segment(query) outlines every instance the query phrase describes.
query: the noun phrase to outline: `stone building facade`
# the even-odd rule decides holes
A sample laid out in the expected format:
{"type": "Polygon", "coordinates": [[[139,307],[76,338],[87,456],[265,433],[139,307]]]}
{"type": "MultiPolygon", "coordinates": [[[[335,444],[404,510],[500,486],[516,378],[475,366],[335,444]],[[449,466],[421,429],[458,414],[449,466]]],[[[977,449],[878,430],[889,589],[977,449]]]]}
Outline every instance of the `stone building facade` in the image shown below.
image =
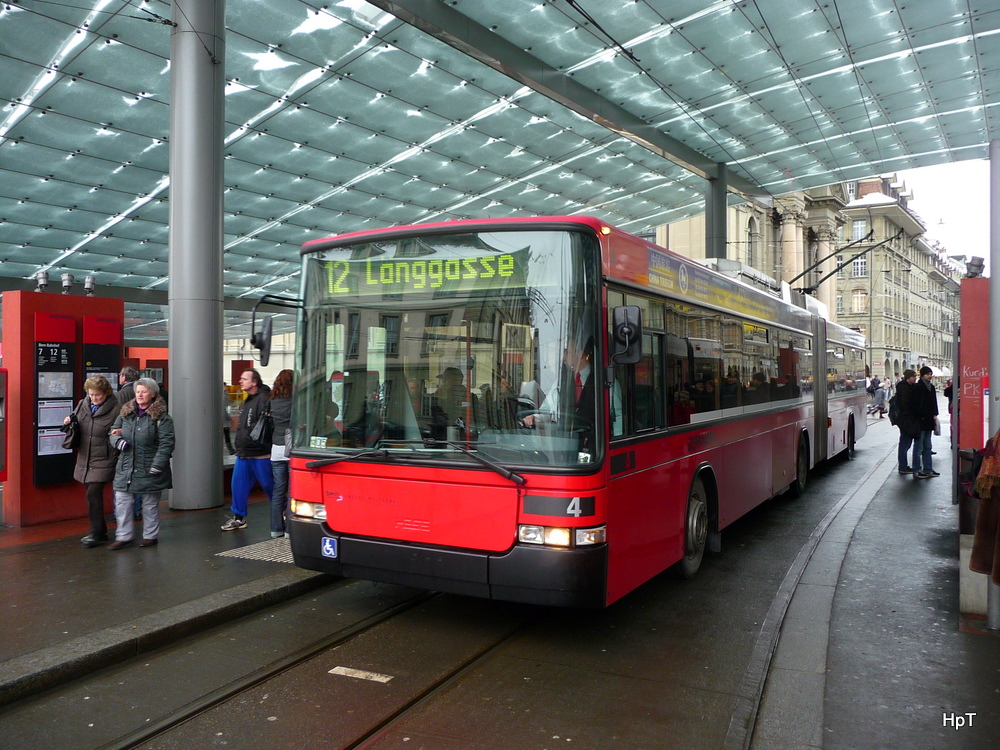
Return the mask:
{"type": "Polygon", "coordinates": [[[717,268],[778,292],[783,281],[795,289],[806,289],[826,306],[830,319],[863,332],[869,342],[869,366],[873,374],[891,377],[909,367],[932,366],[940,375],[949,376],[955,351],[954,330],[957,319],[960,266],[946,258],[943,249],[924,238],[925,224],[906,206],[910,195],[892,178],[876,178],[779,196],[770,204],[747,202],[728,208],[727,255],[724,261],[705,259],[705,228],[703,215],[656,229],[656,242],[688,257],[714,264],[717,268]]]}

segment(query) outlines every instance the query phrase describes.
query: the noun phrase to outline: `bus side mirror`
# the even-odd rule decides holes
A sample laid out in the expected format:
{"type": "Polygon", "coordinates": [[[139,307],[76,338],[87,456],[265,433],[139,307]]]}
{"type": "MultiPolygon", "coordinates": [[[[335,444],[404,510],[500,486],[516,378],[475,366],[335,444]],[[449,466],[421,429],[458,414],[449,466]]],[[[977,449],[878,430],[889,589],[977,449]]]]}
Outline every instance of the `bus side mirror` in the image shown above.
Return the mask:
{"type": "Polygon", "coordinates": [[[266,302],[281,307],[301,309],[302,305],[300,301],[294,298],[285,297],[267,294],[256,301],[252,311],[250,345],[260,350],[260,365],[265,368],[269,362],[272,340],[273,320],[272,316],[262,317],[260,333],[256,329],[256,316],[259,306],[266,302]]]}
{"type": "Polygon", "coordinates": [[[269,361],[271,345],[273,324],[272,316],[262,317],[261,327],[261,331],[258,333],[253,330],[254,324],[252,320],[252,328],[250,340],[251,345],[260,350],[260,363],[262,367],[266,367],[269,361]]]}
{"type": "Polygon", "coordinates": [[[612,334],[615,345],[615,349],[611,357],[611,361],[616,364],[635,364],[640,361],[642,353],[642,335],[641,312],[639,306],[621,306],[613,308],[613,321],[612,334]]]}

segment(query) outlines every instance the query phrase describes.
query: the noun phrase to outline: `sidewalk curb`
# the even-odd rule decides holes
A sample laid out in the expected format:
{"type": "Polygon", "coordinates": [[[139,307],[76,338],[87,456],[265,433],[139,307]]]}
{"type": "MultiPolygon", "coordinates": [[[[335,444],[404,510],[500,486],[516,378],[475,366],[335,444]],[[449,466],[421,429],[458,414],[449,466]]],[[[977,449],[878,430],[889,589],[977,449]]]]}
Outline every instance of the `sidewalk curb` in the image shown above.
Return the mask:
{"type": "Polygon", "coordinates": [[[335,579],[328,575],[296,568],[197,599],[53,646],[16,657],[0,664],[0,707],[160,647],[190,635],[227,622],[313,590],[335,579]]]}
{"type": "MultiPolygon", "coordinates": [[[[839,561],[823,560],[818,552],[827,535],[839,520],[842,525],[850,517],[849,524],[856,525],[863,511],[874,496],[871,489],[863,492],[868,484],[875,484],[875,492],[891,475],[886,465],[892,458],[896,447],[892,447],[854,484],[850,492],[834,505],[817,525],[789,568],[761,625],[753,654],[743,679],[743,688],[732,715],[724,746],[728,750],[751,747],[758,741],[779,744],[787,739],[782,735],[775,739],[759,737],[762,728],[777,723],[781,725],[781,717],[774,700],[768,701],[769,690],[773,690],[772,668],[781,643],[782,630],[792,622],[785,620],[798,590],[815,554],[818,563],[828,566],[833,562],[838,573],[850,541],[843,543],[839,561]],[[853,509],[860,507],[861,513],[844,513],[850,505],[853,509]]],[[[808,690],[809,686],[800,685],[797,690],[808,699],[816,698],[808,690]]],[[[806,706],[811,725],[815,723],[815,708],[811,704],[806,706]]]]}

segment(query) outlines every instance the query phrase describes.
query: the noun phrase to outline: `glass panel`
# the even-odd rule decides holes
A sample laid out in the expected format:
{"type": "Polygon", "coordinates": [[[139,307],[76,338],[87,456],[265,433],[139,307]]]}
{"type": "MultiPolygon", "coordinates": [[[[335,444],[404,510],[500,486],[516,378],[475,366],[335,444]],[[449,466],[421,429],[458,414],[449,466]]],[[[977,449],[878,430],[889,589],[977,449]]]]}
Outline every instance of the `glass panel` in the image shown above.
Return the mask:
{"type": "Polygon", "coordinates": [[[336,248],[305,256],[303,277],[304,311],[296,422],[304,427],[296,437],[297,446],[328,450],[387,448],[390,460],[443,459],[468,462],[470,450],[496,462],[525,465],[572,466],[597,460],[595,437],[600,359],[596,347],[598,255],[596,241],[585,234],[551,231],[509,231],[395,238],[336,248]]]}

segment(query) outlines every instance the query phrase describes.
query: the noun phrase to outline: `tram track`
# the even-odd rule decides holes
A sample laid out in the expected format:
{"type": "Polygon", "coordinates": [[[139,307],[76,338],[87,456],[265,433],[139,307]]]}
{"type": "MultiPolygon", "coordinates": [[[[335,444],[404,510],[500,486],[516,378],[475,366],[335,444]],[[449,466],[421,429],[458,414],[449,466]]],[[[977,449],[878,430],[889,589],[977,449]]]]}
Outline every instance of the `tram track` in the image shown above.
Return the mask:
{"type": "Polygon", "coordinates": [[[100,746],[99,750],[123,750],[139,747],[167,733],[186,722],[251,690],[311,659],[318,655],[345,643],[379,626],[408,611],[443,595],[436,592],[423,592],[386,610],[372,615],[322,638],[217,689],[183,706],[140,729],[100,746]]]}
{"type": "MultiPolygon", "coordinates": [[[[475,601],[487,613],[479,628],[468,622],[474,646],[459,644],[450,649],[447,636],[437,636],[432,647],[453,657],[449,660],[439,659],[440,673],[427,674],[418,666],[425,657],[424,652],[399,648],[397,654],[396,637],[399,632],[424,632],[428,630],[417,610],[436,610],[452,621],[461,620],[455,616],[471,606],[464,598],[433,592],[424,592],[318,640],[200,697],[139,729],[100,746],[101,750],[143,749],[206,746],[216,739],[215,717],[241,703],[257,707],[266,702],[266,695],[289,690],[271,683],[283,679],[297,686],[293,689],[301,693],[324,689],[315,682],[315,677],[295,677],[296,668],[308,669],[309,663],[341,648],[347,648],[384,628],[390,629],[374,637],[392,644],[380,647],[393,654],[386,661],[394,662],[403,680],[410,679],[402,693],[394,695],[390,705],[372,705],[356,695],[372,683],[348,675],[328,697],[337,696],[337,705],[358,702],[363,708],[355,722],[338,735],[327,737],[323,745],[333,748],[352,749],[370,747],[416,712],[465,678],[536,620],[522,607],[513,604],[513,617],[499,616],[499,628],[494,621],[495,604],[475,601]],[[409,613],[416,613],[412,622],[403,622],[409,613]]],[[[323,676],[360,671],[346,668],[327,669],[328,664],[312,671],[323,676]]],[[[353,663],[354,655],[343,655],[347,663],[353,663]]]]}
{"type": "Polygon", "coordinates": [[[139,748],[155,750],[223,745],[234,748],[267,746],[310,747],[319,741],[325,747],[342,749],[372,747],[445,693],[472,677],[490,658],[538,620],[537,608],[477,600],[446,594],[421,594],[300,650],[171,713],[155,723],[109,743],[104,748],[139,748]]]}
{"type": "Polygon", "coordinates": [[[526,621],[521,624],[450,671],[440,679],[430,685],[390,716],[382,720],[368,732],[353,742],[343,746],[343,750],[361,750],[371,746],[415,712],[457,683],[485,662],[495,653],[529,625],[526,621]]]}

